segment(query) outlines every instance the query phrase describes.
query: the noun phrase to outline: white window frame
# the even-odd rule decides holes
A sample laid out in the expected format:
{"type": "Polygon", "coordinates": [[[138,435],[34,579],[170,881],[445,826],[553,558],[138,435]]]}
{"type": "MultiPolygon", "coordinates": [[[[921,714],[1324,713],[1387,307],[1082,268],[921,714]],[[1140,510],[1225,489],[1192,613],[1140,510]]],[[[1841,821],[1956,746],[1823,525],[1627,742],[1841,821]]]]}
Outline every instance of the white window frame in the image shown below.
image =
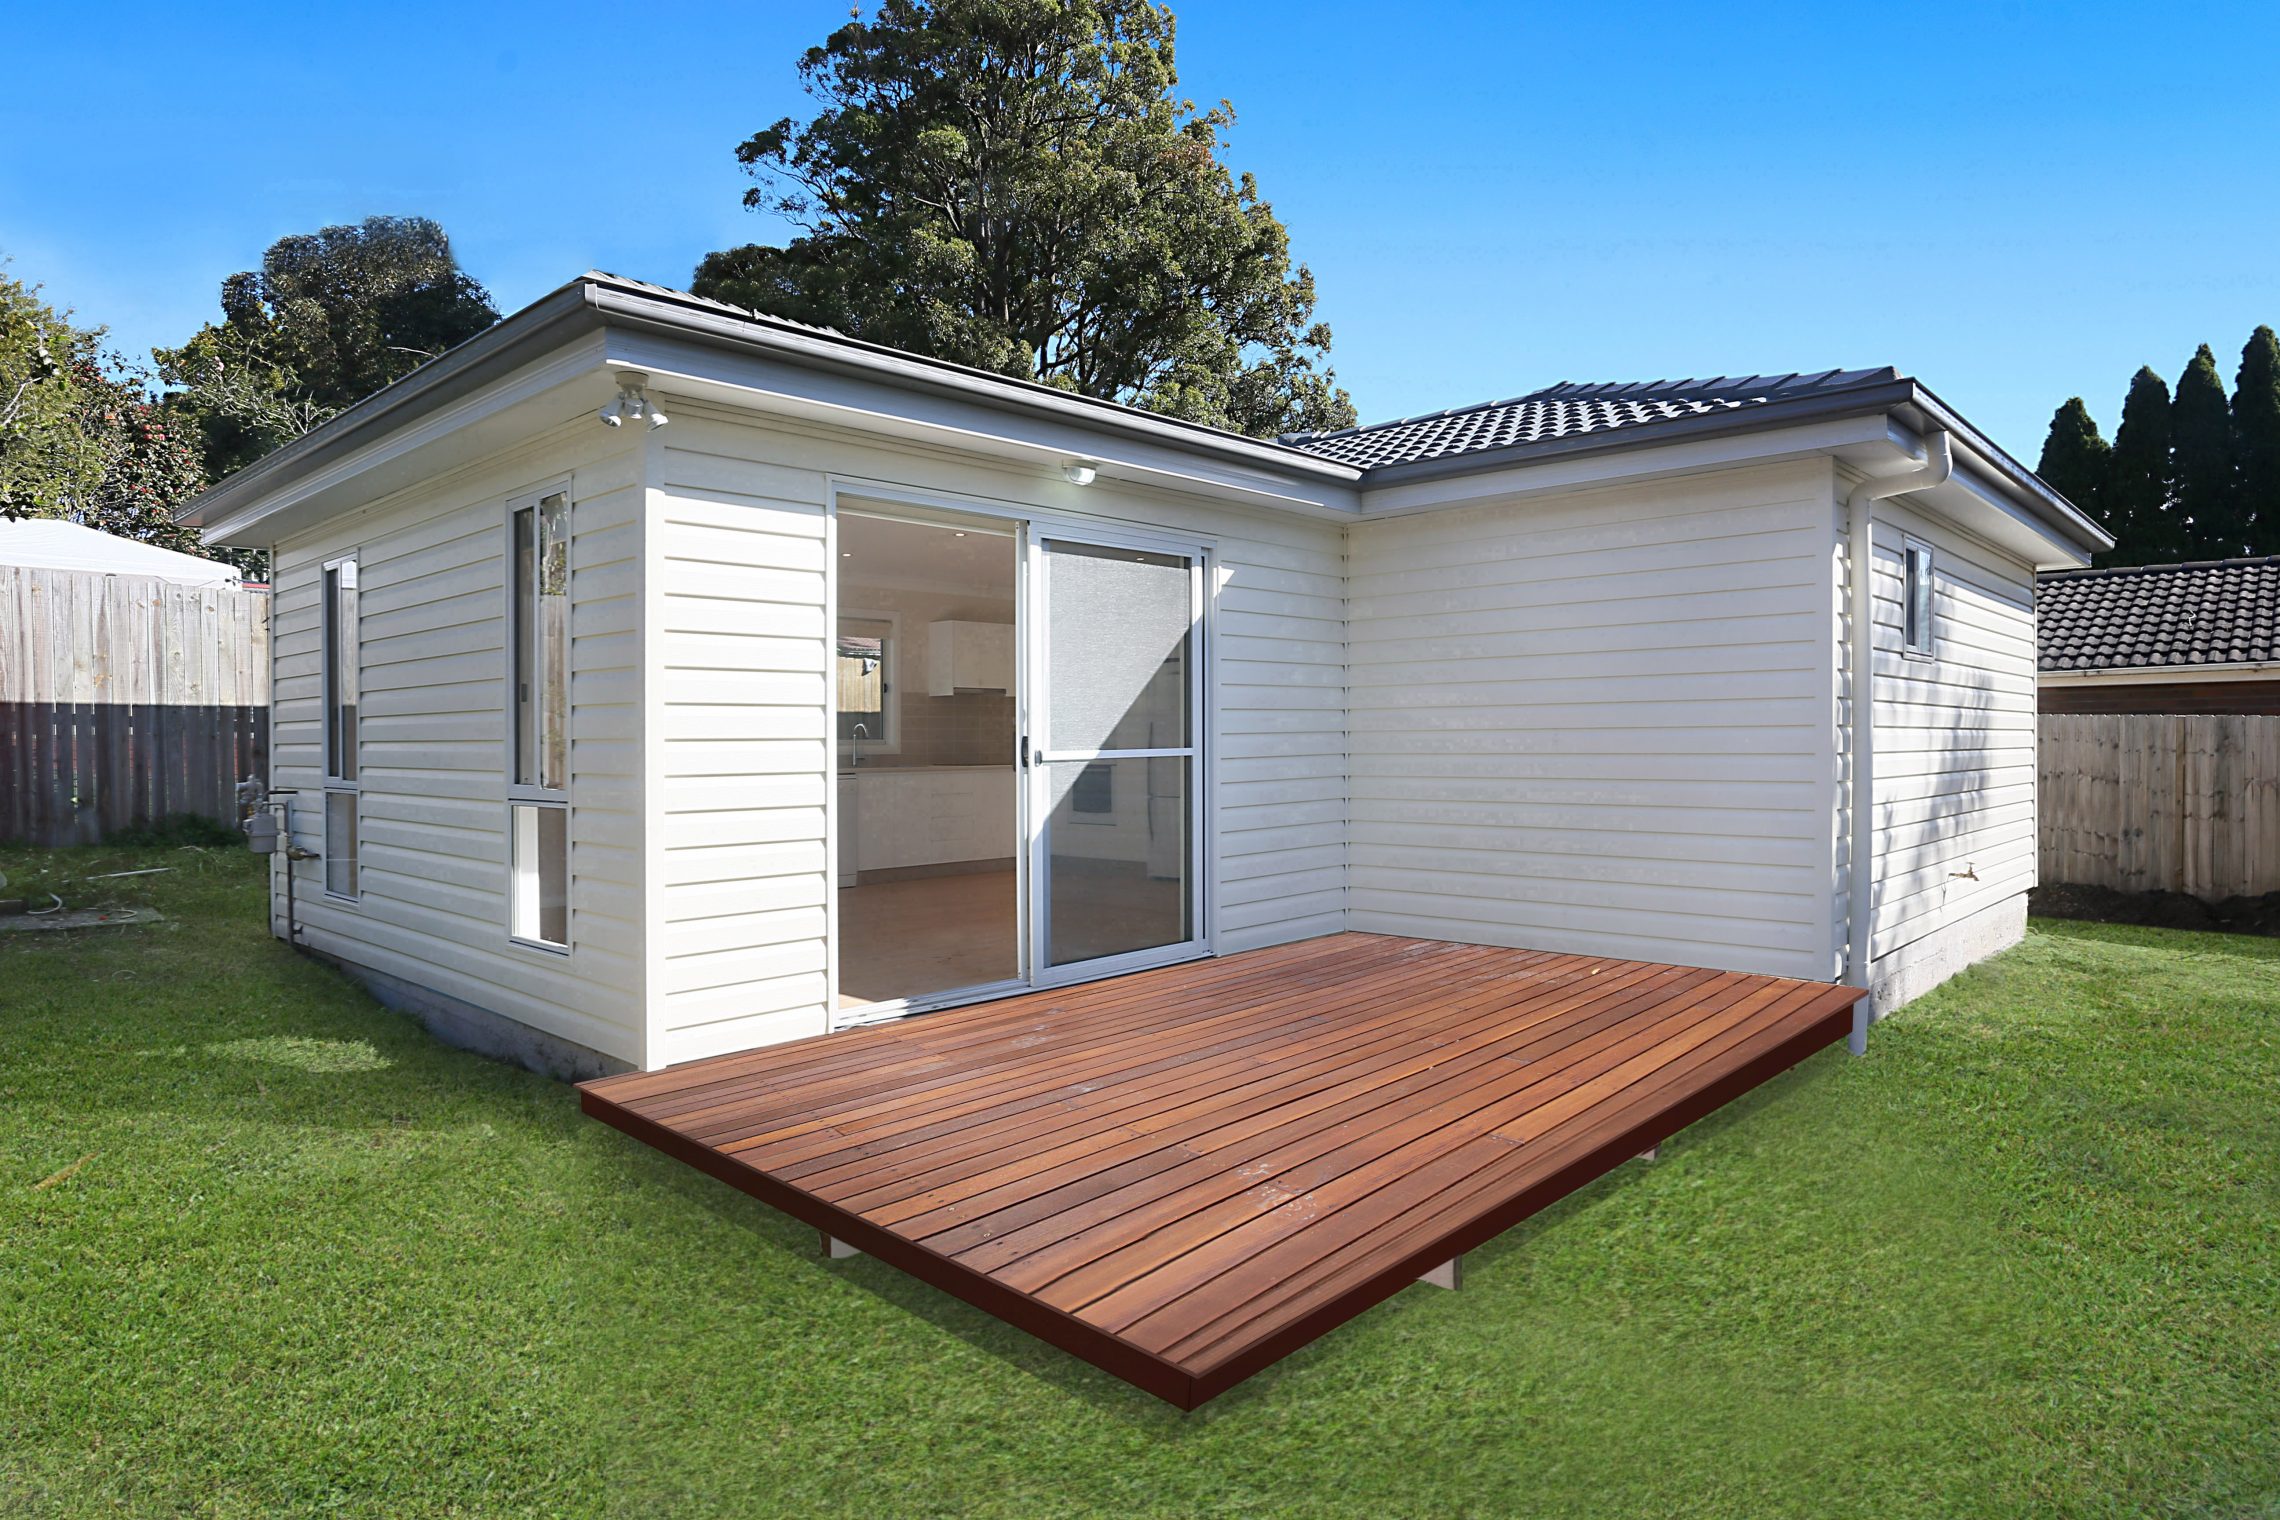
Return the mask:
{"type": "Polygon", "coordinates": [[[1901,576],[1901,628],[1903,653],[1910,658],[1936,659],[1936,552],[1931,544],[1912,535],[1903,537],[1901,576]],[[1922,625],[1917,627],[1916,610],[1919,579],[1916,569],[1921,554],[1922,625]]]}
{"type": "Polygon", "coordinates": [[[320,874],[323,897],[336,904],[357,904],[361,897],[361,737],[362,719],[361,642],[361,605],[357,550],[323,561],[319,577],[322,740],[323,845],[320,874]],[[353,820],[354,845],[350,852],[350,875],[355,890],[343,894],[332,886],[335,838],[331,824],[334,796],[347,797],[353,820]],[[356,671],[357,713],[355,734],[348,742],[348,774],[342,774],[342,745],[338,723],[340,673],[345,666],[356,671]],[[341,630],[336,588],[359,593],[359,607],[349,630],[341,630]]]}
{"type": "Polygon", "coordinates": [[[900,753],[901,672],[903,641],[903,629],[901,615],[895,611],[839,608],[833,617],[833,640],[834,662],[833,690],[836,698],[836,675],[837,641],[840,624],[850,621],[887,623],[889,630],[883,661],[882,675],[886,697],[879,736],[864,740],[837,739],[839,715],[835,705],[833,715],[833,735],[838,744],[848,752],[868,755],[900,753]]]}
{"type": "MultiPolygon", "coordinates": [[[[517,664],[523,652],[517,648],[519,572],[516,520],[522,510],[536,511],[549,498],[560,494],[567,509],[575,509],[570,480],[566,477],[509,498],[503,509],[503,664],[504,728],[501,772],[504,788],[504,848],[507,889],[505,930],[509,944],[554,956],[569,956],[574,939],[569,907],[573,883],[570,858],[571,803],[566,774],[562,787],[549,787],[517,781],[520,769],[521,715],[517,664]],[[517,854],[517,814],[524,807],[564,813],[564,938],[560,943],[517,933],[525,885],[517,854]]],[[[562,690],[566,758],[572,712],[569,673],[565,668],[562,690]]],[[[570,546],[574,555],[573,529],[570,546]]]]}

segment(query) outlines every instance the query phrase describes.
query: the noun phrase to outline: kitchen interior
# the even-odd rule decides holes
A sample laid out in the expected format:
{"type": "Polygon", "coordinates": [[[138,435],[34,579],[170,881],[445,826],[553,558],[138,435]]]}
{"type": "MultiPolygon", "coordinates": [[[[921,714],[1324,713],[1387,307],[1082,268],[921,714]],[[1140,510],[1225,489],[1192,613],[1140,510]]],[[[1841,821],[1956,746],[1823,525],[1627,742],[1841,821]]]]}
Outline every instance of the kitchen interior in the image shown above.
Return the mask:
{"type": "Polygon", "coordinates": [[[836,639],[840,1005],[852,1008],[1014,979],[1021,974],[1015,620],[1018,555],[1015,537],[984,522],[926,524],[844,510],[838,523],[838,618],[836,639]]]}

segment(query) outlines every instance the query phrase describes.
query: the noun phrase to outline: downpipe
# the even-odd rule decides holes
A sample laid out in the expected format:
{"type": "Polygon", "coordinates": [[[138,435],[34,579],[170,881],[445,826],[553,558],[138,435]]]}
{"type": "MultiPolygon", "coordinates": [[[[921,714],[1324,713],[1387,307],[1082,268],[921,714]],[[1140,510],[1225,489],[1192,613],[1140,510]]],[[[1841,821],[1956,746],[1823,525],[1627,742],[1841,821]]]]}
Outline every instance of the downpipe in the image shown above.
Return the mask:
{"type": "MultiPolygon", "coordinates": [[[[1873,929],[1875,767],[1873,692],[1874,635],[1873,616],[1873,504],[1944,484],[1954,474],[1951,441],[1946,431],[1927,432],[1915,467],[1897,475],[1865,478],[1846,497],[1849,538],[1850,615],[1848,632],[1851,778],[1848,976],[1853,984],[1867,991],[1871,985],[1873,929]]],[[[1870,991],[1856,1003],[1848,1048],[1856,1056],[1865,1054],[1868,1025],[1874,1015],[1874,993],[1870,991]]]]}

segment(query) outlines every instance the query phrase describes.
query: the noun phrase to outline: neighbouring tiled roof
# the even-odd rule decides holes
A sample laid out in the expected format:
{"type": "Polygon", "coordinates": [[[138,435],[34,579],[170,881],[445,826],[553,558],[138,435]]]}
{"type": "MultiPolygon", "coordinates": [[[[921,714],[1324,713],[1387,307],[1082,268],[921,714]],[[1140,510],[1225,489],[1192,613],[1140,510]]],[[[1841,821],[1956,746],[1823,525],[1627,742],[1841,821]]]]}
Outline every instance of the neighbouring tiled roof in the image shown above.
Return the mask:
{"type": "Polygon", "coordinates": [[[2038,589],[2038,662],[2042,670],[2180,667],[2280,661],[2280,555],[2183,564],[2056,572],[2042,576],[2038,589]]]}
{"type": "Polygon", "coordinates": [[[1518,397],[1331,432],[1286,434],[1281,441],[1311,453],[1367,469],[1653,425],[1896,380],[1896,370],[1885,368],[1646,382],[1582,384],[1566,382],[1518,397]]]}

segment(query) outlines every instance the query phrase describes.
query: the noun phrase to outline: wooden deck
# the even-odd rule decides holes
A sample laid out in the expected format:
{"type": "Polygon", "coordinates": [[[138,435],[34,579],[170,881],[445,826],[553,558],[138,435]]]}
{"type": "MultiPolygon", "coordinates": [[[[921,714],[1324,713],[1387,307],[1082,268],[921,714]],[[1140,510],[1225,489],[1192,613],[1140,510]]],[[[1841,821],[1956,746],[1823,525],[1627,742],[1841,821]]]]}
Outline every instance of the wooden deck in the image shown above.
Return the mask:
{"type": "Polygon", "coordinates": [[[1183,1408],[1193,1408],[1848,1033],[1857,990],[1837,985],[1593,958],[1352,933],[1040,993],[582,1085],[584,1110],[647,1143],[1183,1408]]]}

